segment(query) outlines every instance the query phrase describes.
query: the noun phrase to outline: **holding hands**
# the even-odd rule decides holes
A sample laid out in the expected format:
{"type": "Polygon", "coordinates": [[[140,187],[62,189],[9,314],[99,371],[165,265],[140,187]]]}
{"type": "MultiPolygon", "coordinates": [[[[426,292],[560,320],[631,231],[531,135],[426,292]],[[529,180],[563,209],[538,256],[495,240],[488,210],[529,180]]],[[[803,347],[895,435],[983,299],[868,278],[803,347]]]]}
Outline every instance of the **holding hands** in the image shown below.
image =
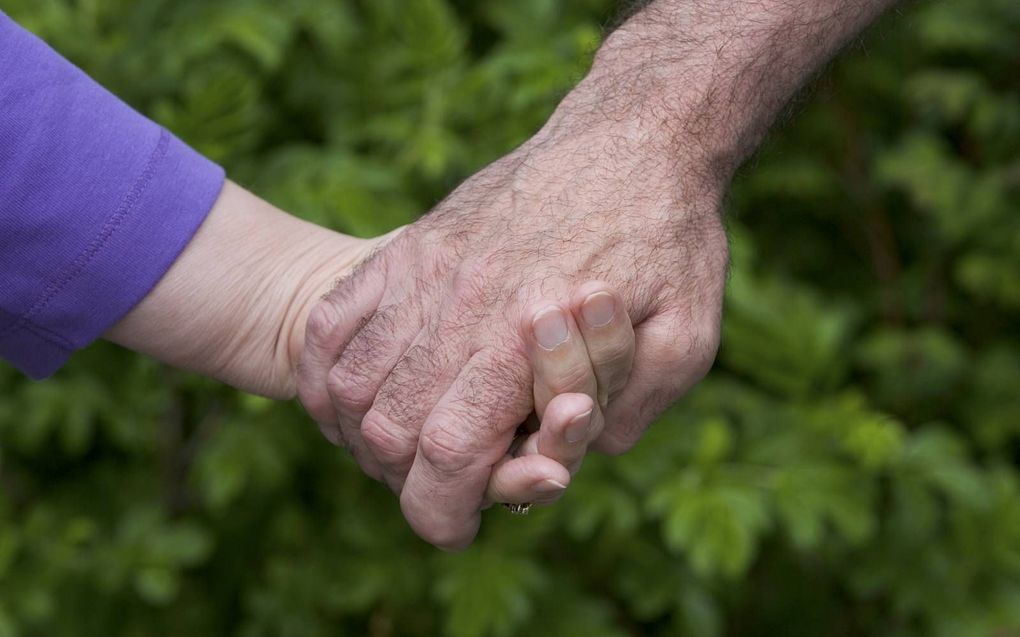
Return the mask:
{"type": "Polygon", "coordinates": [[[336,391],[359,382],[363,375],[346,376],[345,366],[356,355],[355,372],[378,369],[378,360],[353,348],[354,336],[372,323],[364,308],[342,297],[346,285],[360,281],[364,295],[380,299],[388,291],[381,285],[367,287],[369,266],[410,230],[367,241],[351,238],[291,217],[229,182],[201,229],[157,287],[106,335],[109,339],[177,366],[203,373],[250,392],[281,398],[298,394],[330,442],[348,447],[367,474],[388,484],[401,498],[401,506],[415,530],[441,547],[456,548],[466,545],[477,530],[479,511],[493,503],[549,503],[561,496],[590,446],[605,429],[605,409],[629,379],[635,348],[634,332],[625,302],[606,282],[590,281],[577,286],[571,293],[539,299],[500,319],[501,341],[509,355],[504,364],[486,352],[491,367],[481,368],[481,356],[468,356],[463,375],[443,392],[428,368],[414,369],[397,366],[391,371],[414,383],[410,394],[395,384],[387,390],[411,407],[441,406],[424,430],[413,420],[383,418],[375,414],[371,395],[360,409],[336,391]],[[445,539],[435,534],[450,527],[459,531],[457,538],[445,539]],[[335,329],[323,331],[325,316],[336,318],[335,329]]]}
{"type": "MultiPolygon", "coordinates": [[[[512,379],[512,389],[523,383],[526,392],[515,404],[492,394],[504,378],[467,380],[438,399],[442,409],[422,433],[398,428],[394,421],[354,410],[328,394],[301,393],[310,410],[320,400],[314,413],[327,438],[350,449],[367,474],[386,483],[401,496],[401,507],[416,530],[428,538],[432,529],[441,529],[467,518],[477,530],[478,512],[490,503],[550,503],[559,497],[579,468],[590,443],[598,439],[605,424],[604,408],[611,396],[627,383],[634,354],[634,333],[625,307],[616,293],[602,282],[588,282],[578,287],[567,302],[540,301],[521,315],[515,348],[525,363],[512,379]],[[445,429],[464,424],[471,428],[461,431],[445,429]],[[424,436],[451,436],[447,442],[424,436]],[[530,417],[523,409],[535,409],[530,417]],[[486,420],[474,420],[484,412],[486,420]]],[[[305,360],[321,355],[328,360],[334,344],[317,341],[311,330],[305,360]]],[[[330,370],[332,388],[348,383],[338,364],[330,370]]],[[[438,539],[433,543],[452,548],[462,546],[461,542],[438,539]]]]}
{"type": "Polygon", "coordinates": [[[478,531],[480,510],[490,502],[549,502],[559,495],[589,448],[618,454],[632,447],[652,421],[705,375],[717,354],[728,249],[719,211],[729,180],[803,81],[892,1],[746,2],[655,0],[606,38],[588,75],[567,95],[542,129],[514,151],[470,177],[423,219],[376,243],[357,240],[296,220],[228,184],[212,214],[158,287],[108,337],[176,365],[201,371],[251,391],[282,397],[297,395],[328,439],[349,449],[365,472],[399,492],[402,511],[417,534],[440,548],[466,547],[478,531]],[[522,423],[532,422],[526,438],[509,454],[522,423]]]}
{"type": "MultiPolygon", "coordinates": [[[[578,108],[570,97],[538,136],[466,181],[431,213],[384,244],[311,311],[298,380],[299,398],[330,439],[349,448],[364,470],[400,493],[402,511],[417,533],[438,547],[461,548],[474,538],[492,468],[504,455],[520,425],[535,408],[543,416],[556,395],[580,393],[595,400],[585,447],[617,454],[631,448],[654,418],[706,374],[716,354],[727,249],[712,191],[676,187],[676,166],[655,138],[638,127],[581,122],[569,107],[578,108]]],[[[572,464],[583,455],[572,451],[565,462],[572,464]]]]}
{"type": "Polygon", "coordinates": [[[527,314],[521,330],[533,372],[534,416],[517,430],[521,438],[511,445],[511,452],[495,464],[487,489],[487,501],[512,503],[547,502],[558,497],[571,476],[580,468],[589,443],[597,439],[604,425],[604,388],[625,383],[633,360],[634,342],[630,320],[617,296],[602,283],[590,282],[579,287],[569,308],[550,302],[527,314]],[[566,479],[556,480],[556,472],[566,479]]]}

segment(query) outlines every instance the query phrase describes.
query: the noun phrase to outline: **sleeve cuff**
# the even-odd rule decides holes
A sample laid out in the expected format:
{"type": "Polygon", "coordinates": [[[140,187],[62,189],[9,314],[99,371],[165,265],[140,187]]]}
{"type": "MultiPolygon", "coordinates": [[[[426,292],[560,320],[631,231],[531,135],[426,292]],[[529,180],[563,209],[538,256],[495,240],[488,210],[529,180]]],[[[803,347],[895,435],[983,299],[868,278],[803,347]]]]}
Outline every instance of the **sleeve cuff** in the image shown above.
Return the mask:
{"type": "Polygon", "coordinates": [[[97,234],[69,268],[47,283],[45,291],[38,301],[8,329],[0,332],[0,355],[30,377],[40,379],[50,376],[65,363],[72,353],[96,340],[141,301],[169,269],[206,217],[221,191],[225,178],[223,169],[202,156],[165,130],[161,129],[156,145],[137,180],[97,234]]]}

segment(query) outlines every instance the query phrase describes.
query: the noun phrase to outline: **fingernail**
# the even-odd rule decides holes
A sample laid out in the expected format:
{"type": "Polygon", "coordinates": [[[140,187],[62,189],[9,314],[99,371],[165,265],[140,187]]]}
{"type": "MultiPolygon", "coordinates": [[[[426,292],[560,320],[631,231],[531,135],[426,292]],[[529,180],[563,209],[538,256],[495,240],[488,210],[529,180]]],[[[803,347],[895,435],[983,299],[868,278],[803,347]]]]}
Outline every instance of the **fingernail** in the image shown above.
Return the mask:
{"type": "Polygon", "coordinates": [[[575,444],[587,438],[592,411],[590,410],[585,413],[577,416],[568,423],[565,429],[565,437],[568,443],[575,444]]]}
{"type": "Polygon", "coordinates": [[[615,303],[612,295],[606,292],[599,292],[588,296],[582,304],[581,311],[583,317],[586,323],[592,327],[601,327],[607,325],[612,321],[615,311],[615,303]]]}
{"type": "Polygon", "coordinates": [[[566,341],[568,336],[568,327],[563,312],[557,307],[551,306],[539,312],[533,321],[533,330],[536,340],[540,346],[547,350],[553,350],[562,343],[566,341]]]}
{"type": "Polygon", "coordinates": [[[534,486],[534,491],[539,494],[544,495],[549,495],[561,492],[567,488],[566,485],[551,479],[545,479],[534,486]]]}

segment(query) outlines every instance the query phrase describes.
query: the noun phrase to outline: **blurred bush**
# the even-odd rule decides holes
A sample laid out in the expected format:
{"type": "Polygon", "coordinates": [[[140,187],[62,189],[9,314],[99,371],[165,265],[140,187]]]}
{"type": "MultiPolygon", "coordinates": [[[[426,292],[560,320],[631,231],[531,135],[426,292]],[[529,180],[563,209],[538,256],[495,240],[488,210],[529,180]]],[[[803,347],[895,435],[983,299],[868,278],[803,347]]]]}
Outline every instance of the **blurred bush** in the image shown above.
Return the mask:
{"type": "MultiPolygon", "coordinates": [[[[85,351],[53,380],[36,385],[0,368],[0,637],[149,635],[372,636],[855,635],[977,637],[1020,635],[1020,42],[1020,5],[1013,0],[944,0],[892,15],[828,73],[737,181],[730,205],[734,260],[720,362],[706,383],[664,417],[635,451],[619,459],[592,458],[561,504],[519,520],[490,510],[477,546],[461,555],[441,554],[412,537],[400,516],[396,500],[321,438],[298,407],[245,396],[103,344],[85,351]]],[[[284,208],[348,232],[371,236],[413,219],[473,171],[528,137],[582,73],[613,10],[610,0],[336,0],[4,0],[3,8],[119,95],[227,167],[233,177],[284,208]]]]}

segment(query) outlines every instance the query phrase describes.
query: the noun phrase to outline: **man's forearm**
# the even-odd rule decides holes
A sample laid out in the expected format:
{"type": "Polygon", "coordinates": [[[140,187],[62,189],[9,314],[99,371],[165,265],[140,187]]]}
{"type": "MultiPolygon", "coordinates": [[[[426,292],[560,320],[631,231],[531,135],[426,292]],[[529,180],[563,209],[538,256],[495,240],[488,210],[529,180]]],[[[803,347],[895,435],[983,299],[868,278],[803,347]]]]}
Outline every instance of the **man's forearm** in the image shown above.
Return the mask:
{"type": "Polygon", "coordinates": [[[630,122],[692,170],[704,171],[709,179],[725,183],[759,143],[784,106],[812,75],[880,14],[895,4],[895,0],[655,0],[639,11],[612,33],[599,51],[590,74],[580,86],[578,101],[620,120],[630,122]]]}

